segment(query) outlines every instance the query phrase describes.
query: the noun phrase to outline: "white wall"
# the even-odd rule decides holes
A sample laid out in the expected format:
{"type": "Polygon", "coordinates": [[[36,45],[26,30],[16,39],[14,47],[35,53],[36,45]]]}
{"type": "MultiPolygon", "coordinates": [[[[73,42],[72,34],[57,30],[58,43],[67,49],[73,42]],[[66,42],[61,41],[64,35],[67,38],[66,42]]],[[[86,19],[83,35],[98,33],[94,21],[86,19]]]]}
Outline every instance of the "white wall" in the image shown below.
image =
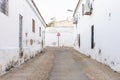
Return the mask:
{"type": "Polygon", "coordinates": [[[59,42],[59,46],[72,47],[73,47],[74,38],[73,40],[74,34],[74,27],[70,27],[66,26],[68,27],[50,27],[46,28],[46,31],[45,38],[46,36],[45,41],[45,45],[48,46],[52,46],[57,47],[58,45],[58,38],[57,33],[59,32],[60,33],[59,42]]]}
{"type": "MultiPolygon", "coordinates": [[[[120,50],[119,52],[120,44],[120,36],[119,38],[120,30],[120,22],[119,24],[120,18],[120,11],[119,9],[120,5],[120,1],[116,0],[94,0],[93,5],[93,11],[92,15],[88,16],[86,15],[84,16],[80,15],[79,23],[76,25],[78,26],[77,30],[77,34],[79,34],[80,32],[81,37],[80,35],[81,41],[81,45],[79,49],[76,45],[76,47],[75,48],[81,52],[82,52],[87,55],[90,55],[92,58],[109,66],[114,70],[120,72],[120,50]],[[94,25],[94,33],[95,45],[94,49],[91,49],[91,25],[94,25]]],[[[80,6],[77,12],[81,14],[81,8],[80,6]]],[[[77,45],[77,43],[75,44],[77,45]]]]}
{"type": "Polygon", "coordinates": [[[9,0],[8,16],[4,15],[1,11],[0,14],[0,26],[1,24],[0,29],[0,64],[2,67],[2,71],[4,71],[7,66],[8,63],[9,65],[11,61],[19,61],[19,14],[23,16],[23,42],[22,40],[23,46],[23,52],[24,54],[22,59],[23,59],[22,63],[23,61],[24,63],[24,59],[27,55],[27,58],[31,58],[29,57],[35,55],[38,51],[40,52],[42,48],[41,47],[41,43],[42,37],[45,35],[39,36],[39,27],[41,27],[41,34],[44,30],[45,32],[45,24],[42,19],[39,15],[31,2],[29,2],[30,0],[26,1],[28,0],[9,0]],[[32,19],[36,20],[35,21],[35,33],[32,32],[32,19]],[[34,41],[33,45],[30,45],[30,39],[33,39],[34,41]],[[27,32],[28,36],[26,38],[26,34],[27,32]],[[26,46],[26,40],[28,44],[26,46]],[[38,43],[39,41],[40,43],[40,44],[38,43]]]}

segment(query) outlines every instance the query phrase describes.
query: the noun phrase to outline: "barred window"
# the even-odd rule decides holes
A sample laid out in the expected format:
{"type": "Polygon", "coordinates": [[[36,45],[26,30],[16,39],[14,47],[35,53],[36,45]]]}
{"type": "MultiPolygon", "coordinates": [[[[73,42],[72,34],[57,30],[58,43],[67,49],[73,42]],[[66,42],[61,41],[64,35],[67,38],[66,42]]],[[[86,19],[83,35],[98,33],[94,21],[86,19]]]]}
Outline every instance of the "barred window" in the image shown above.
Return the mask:
{"type": "Polygon", "coordinates": [[[78,42],[78,46],[80,49],[80,34],[77,34],[78,42]]]}
{"type": "Polygon", "coordinates": [[[4,14],[8,15],[8,0],[0,0],[0,12],[4,13],[4,14]]]}
{"type": "Polygon", "coordinates": [[[35,21],[36,20],[32,19],[32,32],[36,33],[35,32],[35,21]]]}
{"type": "Polygon", "coordinates": [[[39,27],[39,36],[41,36],[41,27],[39,27]]]}

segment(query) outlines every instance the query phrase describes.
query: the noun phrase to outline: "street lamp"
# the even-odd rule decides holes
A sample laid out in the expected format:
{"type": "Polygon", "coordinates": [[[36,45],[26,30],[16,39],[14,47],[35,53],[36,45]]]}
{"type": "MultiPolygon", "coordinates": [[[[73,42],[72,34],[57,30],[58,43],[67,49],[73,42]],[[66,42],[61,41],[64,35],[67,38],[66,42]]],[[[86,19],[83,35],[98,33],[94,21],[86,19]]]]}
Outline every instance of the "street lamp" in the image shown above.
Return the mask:
{"type": "Polygon", "coordinates": [[[66,9],[68,10],[67,11],[72,12],[74,11],[70,9],[66,9]]]}

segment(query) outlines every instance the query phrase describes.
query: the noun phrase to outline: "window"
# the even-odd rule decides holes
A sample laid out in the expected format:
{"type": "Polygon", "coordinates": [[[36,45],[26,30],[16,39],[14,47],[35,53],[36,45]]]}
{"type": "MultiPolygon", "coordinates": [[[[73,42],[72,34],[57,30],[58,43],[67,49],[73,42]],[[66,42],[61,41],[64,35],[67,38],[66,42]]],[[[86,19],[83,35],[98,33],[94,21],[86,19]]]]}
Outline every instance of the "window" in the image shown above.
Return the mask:
{"type": "Polygon", "coordinates": [[[92,8],[93,10],[92,6],[92,2],[90,0],[86,0],[86,3],[84,5],[84,15],[91,15],[92,13],[92,8]]]}
{"type": "Polygon", "coordinates": [[[84,4],[82,4],[82,16],[84,16],[84,4]]]}
{"type": "Polygon", "coordinates": [[[30,39],[30,45],[33,45],[33,41],[34,40],[30,39]]]}
{"type": "Polygon", "coordinates": [[[39,36],[41,36],[41,27],[39,27],[39,36]]]}
{"type": "Polygon", "coordinates": [[[95,48],[94,47],[94,25],[92,25],[91,28],[91,49],[95,48]]]}
{"type": "Polygon", "coordinates": [[[35,32],[35,21],[36,20],[32,19],[32,32],[36,33],[35,32]]]}
{"type": "Polygon", "coordinates": [[[0,0],[0,11],[5,14],[8,15],[8,0],[0,0]]]}
{"type": "Polygon", "coordinates": [[[25,33],[26,39],[26,47],[28,44],[28,40],[27,39],[28,33],[25,33]]]}
{"type": "Polygon", "coordinates": [[[73,24],[77,24],[78,20],[77,17],[78,16],[74,17],[73,24]]]}

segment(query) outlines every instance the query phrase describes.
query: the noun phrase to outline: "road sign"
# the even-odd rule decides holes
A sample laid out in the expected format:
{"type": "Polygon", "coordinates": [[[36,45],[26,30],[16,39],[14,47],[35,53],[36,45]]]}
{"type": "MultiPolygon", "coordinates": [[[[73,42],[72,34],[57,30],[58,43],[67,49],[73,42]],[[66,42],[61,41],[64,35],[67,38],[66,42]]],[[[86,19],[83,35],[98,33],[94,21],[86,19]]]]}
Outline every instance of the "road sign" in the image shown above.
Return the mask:
{"type": "Polygon", "coordinates": [[[60,33],[58,31],[57,36],[60,36],[60,33]]]}

